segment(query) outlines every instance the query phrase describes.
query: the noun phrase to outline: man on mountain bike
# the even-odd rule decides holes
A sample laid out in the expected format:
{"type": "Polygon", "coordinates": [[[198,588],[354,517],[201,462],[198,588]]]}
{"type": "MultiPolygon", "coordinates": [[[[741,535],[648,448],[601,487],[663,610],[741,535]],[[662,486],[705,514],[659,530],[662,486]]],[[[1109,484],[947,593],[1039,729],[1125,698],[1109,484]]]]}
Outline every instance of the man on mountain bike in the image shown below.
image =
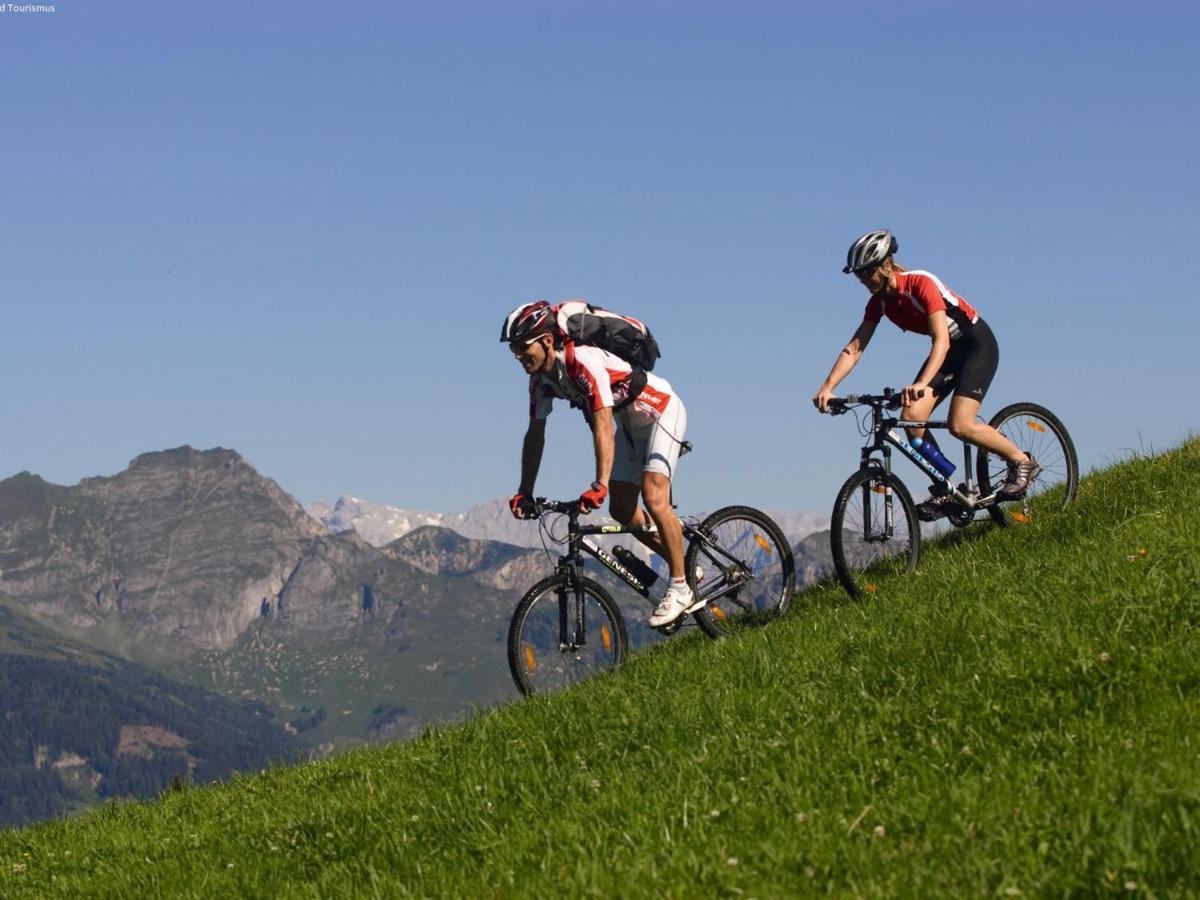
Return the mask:
{"type": "MultiPolygon", "coordinates": [[[[954,436],[1003,457],[1008,463],[1007,479],[996,491],[1001,500],[1023,498],[1042,467],[994,428],[978,420],[978,410],[995,374],[999,357],[998,345],[990,328],[966,300],[949,290],[936,276],[926,271],[906,270],[893,260],[899,244],[889,230],[884,229],[864,234],[850,246],[843,273],[853,273],[871,294],[860,325],[840,354],[824,382],[812,399],[819,412],[826,413],[835,388],[857,364],[884,314],[903,330],[929,336],[932,349],[913,382],[902,391],[903,415],[907,420],[927,421],[936,406],[950,393],[954,394],[948,419],[949,430],[954,436]]],[[[917,506],[921,518],[928,521],[945,514],[948,498],[934,495],[917,506]]],[[[934,437],[922,428],[908,429],[909,436],[932,442],[934,437]]]]}
{"type": "Polygon", "coordinates": [[[581,409],[593,432],[596,480],[578,498],[584,512],[598,509],[608,495],[610,515],[624,525],[641,526],[647,523],[638,502],[640,495],[658,532],[636,535],[640,541],[667,560],[671,581],[648,622],[653,628],[667,625],[702,606],[685,582],[682,528],[671,503],[671,486],[688,419],[683,403],[667,381],[648,372],[642,390],[631,397],[632,365],[599,347],[566,341],[556,325],[553,308],[544,300],[518,306],[506,317],[500,335],[529,376],[530,417],[522,448],[520,485],[509,506],[518,520],[533,514],[532,492],[543,454],[546,420],[557,397],[581,409]]]}

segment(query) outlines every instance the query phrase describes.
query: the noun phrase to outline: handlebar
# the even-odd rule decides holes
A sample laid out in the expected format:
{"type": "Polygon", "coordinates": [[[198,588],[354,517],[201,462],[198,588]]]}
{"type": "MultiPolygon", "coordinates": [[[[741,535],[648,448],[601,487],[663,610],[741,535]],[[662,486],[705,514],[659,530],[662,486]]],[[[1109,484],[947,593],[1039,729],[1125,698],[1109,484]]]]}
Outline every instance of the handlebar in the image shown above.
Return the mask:
{"type": "MultiPolygon", "coordinates": [[[[881,394],[849,394],[842,398],[831,398],[828,404],[829,414],[838,415],[848,412],[850,407],[858,405],[868,405],[876,408],[894,410],[899,408],[902,404],[902,392],[886,386],[881,394]]],[[[924,397],[924,389],[918,393],[918,397],[924,397]]]]}
{"type": "Polygon", "coordinates": [[[539,517],[548,513],[580,513],[580,503],[578,499],[567,501],[560,501],[550,500],[544,497],[537,497],[532,499],[535,507],[533,517],[539,517]]]}

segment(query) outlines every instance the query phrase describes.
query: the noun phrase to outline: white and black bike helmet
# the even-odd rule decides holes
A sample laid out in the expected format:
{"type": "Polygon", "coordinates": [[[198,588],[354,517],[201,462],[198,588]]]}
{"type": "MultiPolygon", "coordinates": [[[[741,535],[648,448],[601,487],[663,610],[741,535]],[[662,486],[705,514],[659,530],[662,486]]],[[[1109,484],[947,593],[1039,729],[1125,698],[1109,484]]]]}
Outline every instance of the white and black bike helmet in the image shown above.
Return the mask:
{"type": "Polygon", "coordinates": [[[880,229],[863,235],[854,241],[848,250],[846,264],[842,272],[849,274],[872,268],[880,263],[887,257],[896,253],[898,249],[898,242],[888,229],[880,229]]]}
{"type": "Polygon", "coordinates": [[[541,334],[550,330],[554,323],[554,316],[549,304],[545,299],[522,304],[510,312],[504,320],[500,337],[501,342],[512,344],[516,342],[528,343],[541,334]]]}

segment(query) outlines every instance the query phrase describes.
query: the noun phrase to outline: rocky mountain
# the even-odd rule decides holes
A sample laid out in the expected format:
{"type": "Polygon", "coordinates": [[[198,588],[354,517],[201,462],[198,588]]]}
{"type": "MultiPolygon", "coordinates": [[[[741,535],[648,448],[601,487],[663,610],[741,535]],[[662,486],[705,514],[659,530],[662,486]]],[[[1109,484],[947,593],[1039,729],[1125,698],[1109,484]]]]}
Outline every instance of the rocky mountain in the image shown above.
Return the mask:
{"type": "Polygon", "coordinates": [[[163,639],[188,649],[227,647],[281,595],[307,553],[326,535],[297,502],[232,451],[219,449],[203,452],[183,447],[137,457],[125,471],[113,477],[89,478],[70,488],[54,485],[26,472],[0,482],[0,588],[38,616],[86,631],[114,622],[149,638],[163,639]]]}
{"type": "Polygon", "coordinates": [[[446,544],[435,564],[430,556],[438,541],[432,534],[387,553],[366,543],[353,531],[331,535],[288,495],[233,451],[182,448],[141,455],[117,476],[92,478],[66,488],[24,472],[0,483],[0,589],[42,623],[90,644],[232,697],[262,699],[313,742],[332,747],[342,741],[407,733],[432,720],[460,716],[474,704],[488,704],[511,695],[502,643],[519,571],[511,565],[522,551],[446,544]],[[484,571],[491,559],[501,560],[500,571],[484,571]]]}
{"type": "Polygon", "coordinates": [[[520,547],[532,548],[541,547],[537,527],[531,523],[516,520],[511,516],[506,500],[500,498],[479,504],[461,513],[446,514],[414,511],[392,506],[372,503],[346,494],[333,504],[318,502],[306,507],[307,511],[331,532],[336,533],[352,530],[373,546],[382,547],[423,526],[435,526],[449,529],[464,537],[477,540],[496,541],[520,547]]]}
{"type": "Polygon", "coordinates": [[[40,618],[101,640],[103,635],[123,632],[172,647],[172,652],[227,651],[265,618],[278,633],[310,638],[348,640],[365,624],[407,615],[414,598],[429,594],[439,571],[426,560],[423,569],[367,544],[353,530],[330,535],[297,502],[231,450],[198,451],[187,447],[140,456],[114,478],[88,478],[73,487],[56,486],[26,472],[0,482],[0,588],[40,618]]]}
{"type": "Polygon", "coordinates": [[[441,514],[404,510],[396,507],[374,504],[350,495],[344,495],[333,504],[318,502],[307,505],[306,511],[332,533],[338,533],[354,530],[365,542],[381,548],[416,528],[426,526],[442,526],[446,517],[441,514]]]}
{"type": "Polygon", "coordinates": [[[468,576],[482,584],[506,591],[527,589],[553,568],[553,562],[542,549],[533,550],[493,541],[473,540],[447,528],[434,526],[422,526],[383,547],[385,553],[422,571],[434,575],[468,576]]]}
{"type": "Polygon", "coordinates": [[[834,572],[829,530],[827,528],[810,534],[793,547],[796,569],[796,580],[797,590],[824,578],[833,576],[834,572]]]}

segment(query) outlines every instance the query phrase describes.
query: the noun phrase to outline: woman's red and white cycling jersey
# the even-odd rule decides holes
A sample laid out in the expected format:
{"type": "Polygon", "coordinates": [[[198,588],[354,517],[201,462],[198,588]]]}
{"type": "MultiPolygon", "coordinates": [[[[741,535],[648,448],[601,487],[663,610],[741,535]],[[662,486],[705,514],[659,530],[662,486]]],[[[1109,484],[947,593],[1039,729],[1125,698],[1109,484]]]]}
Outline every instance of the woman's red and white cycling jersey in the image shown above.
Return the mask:
{"type": "Polygon", "coordinates": [[[952,292],[933,274],[925,271],[915,270],[895,274],[896,291],[886,288],[872,295],[867,304],[863,321],[878,324],[884,314],[903,330],[929,335],[928,316],[939,311],[947,312],[949,336],[954,339],[970,329],[979,318],[978,312],[963,298],[952,292]]]}
{"type": "MultiPolygon", "coordinates": [[[[597,347],[567,342],[557,357],[554,369],[550,374],[533,374],[530,379],[530,418],[544,419],[550,414],[554,397],[565,399],[582,409],[589,422],[594,412],[620,403],[627,396],[632,366],[619,357],[597,347]]],[[[674,395],[671,386],[666,380],[646,372],[647,384],[636,399],[622,410],[634,428],[652,424],[663,412],[674,395]]]]}

